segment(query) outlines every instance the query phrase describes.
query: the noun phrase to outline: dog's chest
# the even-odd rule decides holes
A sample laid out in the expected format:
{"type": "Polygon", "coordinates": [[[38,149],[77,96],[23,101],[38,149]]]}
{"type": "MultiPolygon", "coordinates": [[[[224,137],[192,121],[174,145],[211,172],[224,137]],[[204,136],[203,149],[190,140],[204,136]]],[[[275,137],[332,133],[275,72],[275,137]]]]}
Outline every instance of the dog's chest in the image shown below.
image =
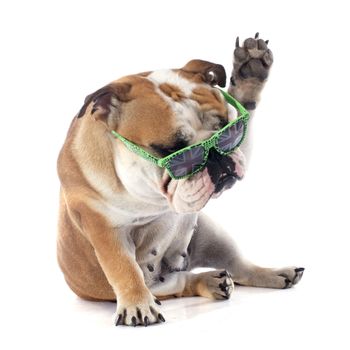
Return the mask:
{"type": "Polygon", "coordinates": [[[186,270],[188,263],[187,251],[197,220],[197,214],[191,214],[181,215],[173,213],[169,213],[149,223],[142,226],[136,227],[132,230],[131,236],[135,246],[136,259],[144,274],[145,282],[149,286],[154,283],[162,280],[163,275],[177,271],[186,270]]]}

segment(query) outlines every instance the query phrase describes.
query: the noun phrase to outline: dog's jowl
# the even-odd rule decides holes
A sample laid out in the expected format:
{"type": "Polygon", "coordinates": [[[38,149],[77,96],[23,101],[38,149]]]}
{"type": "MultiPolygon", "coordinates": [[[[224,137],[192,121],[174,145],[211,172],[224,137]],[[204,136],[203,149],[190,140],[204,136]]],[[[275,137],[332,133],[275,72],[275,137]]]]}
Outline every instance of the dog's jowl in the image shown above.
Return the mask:
{"type": "Polygon", "coordinates": [[[256,36],[237,44],[234,53],[234,62],[228,92],[243,105],[236,110],[225,93],[219,90],[225,86],[226,74],[222,65],[194,59],[179,69],[158,70],[122,77],[89,95],[71,125],[58,159],[58,172],[61,184],[58,247],[58,260],[68,285],[80,297],[91,300],[116,300],[115,325],[145,325],[165,321],[160,309],[159,299],[196,295],[216,299],[229,299],[236,283],[243,285],[276,288],[289,288],[302,278],[303,268],[291,267],[276,269],[262,268],[248,262],[239,255],[231,236],[222,230],[200,211],[211,198],[216,198],[243,178],[247,156],[250,151],[250,125],[253,121],[253,114],[273,61],[272,54],[265,41],[256,36]],[[196,274],[190,272],[196,267],[209,267],[217,270],[196,274]],[[251,118],[241,118],[240,113],[246,107],[251,118]]]}

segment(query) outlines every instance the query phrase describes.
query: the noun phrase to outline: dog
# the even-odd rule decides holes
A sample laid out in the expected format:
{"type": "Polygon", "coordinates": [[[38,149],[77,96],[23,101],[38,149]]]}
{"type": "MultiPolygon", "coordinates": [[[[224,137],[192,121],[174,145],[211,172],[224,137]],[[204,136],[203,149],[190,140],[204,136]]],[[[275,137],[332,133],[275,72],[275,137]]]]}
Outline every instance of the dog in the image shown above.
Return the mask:
{"type": "Polygon", "coordinates": [[[246,39],[241,46],[237,37],[232,74],[228,92],[250,112],[246,140],[230,154],[222,154],[210,148],[206,165],[189,178],[173,179],[167,171],[130,150],[124,142],[114,136],[112,130],[155,157],[162,158],[185,147],[209,138],[229,122],[233,112],[216,86],[225,87],[227,73],[222,65],[200,60],[192,60],[180,69],[158,70],[127,76],[112,82],[87,97],[83,106],[72,122],[58,159],[58,173],[61,184],[57,250],[58,262],[68,285],[79,297],[90,300],[118,301],[114,321],[115,325],[148,325],[166,321],[159,308],[160,300],[173,297],[199,296],[224,300],[230,297],[235,283],[240,285],[275,288],[290,288],[302,278],[304,267],[262,268],[247,261],[240,255],[232,238],[200,211],[212,197],[217,197],[245,175],[245,158],[250,152],[250,126],[253,114],[273,62],[273,57],[267,41],[260,39],[258,33],[254,37],[246,39]],[[197,267],[208,267],[216,270],[195,274],[190,271],[197,267]]]}

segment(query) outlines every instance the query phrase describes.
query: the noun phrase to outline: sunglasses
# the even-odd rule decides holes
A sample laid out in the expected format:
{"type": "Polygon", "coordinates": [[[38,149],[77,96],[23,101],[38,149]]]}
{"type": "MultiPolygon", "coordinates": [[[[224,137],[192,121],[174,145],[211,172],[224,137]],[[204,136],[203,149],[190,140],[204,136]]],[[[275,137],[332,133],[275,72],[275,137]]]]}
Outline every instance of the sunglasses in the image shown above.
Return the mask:
{"type": "Polygon", "coordinates": [[[243,141],[246,134],[247,124],[249,117],[248,111],[236,100],[229,94],[222,90],[220,90],[226,101],[236,109],[238,110],[239,114],[237,118],[229,123],[224,127],[216,132],[208,139],[199,142],[174,152],[163,158],[158,158],[154,156],[113,130],[112,134],[122,142],[131,151],[162,168],[166,168],[171,178],[178,180],[189,177],[203,169],[207,162],[210,149],[214,148],[220,155],[228,155],[238,148],[243,141]]]}

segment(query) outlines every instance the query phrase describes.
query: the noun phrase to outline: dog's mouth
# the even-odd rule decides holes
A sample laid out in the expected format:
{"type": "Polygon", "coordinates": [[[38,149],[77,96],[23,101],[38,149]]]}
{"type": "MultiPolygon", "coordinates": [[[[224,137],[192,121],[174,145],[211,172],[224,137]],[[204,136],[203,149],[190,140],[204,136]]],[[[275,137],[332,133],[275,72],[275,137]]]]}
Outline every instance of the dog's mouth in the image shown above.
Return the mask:
{"type": "Polygon", "coordinates": [[[224,191],[229,189],[233,187],[237,180],[237,178],[233,175],[225,175],[221,176],[215,186],[215,188],[212,198],[215,199],[221,196],[221,195],[224,191]]]}
{"type": "Polygon", "coordinates": [[[167,200],[170,206],[174,211],[183,213],[188,212],[197,212],[202,209],[211,198],[217,198],[225,191],[233,187],[237,180],[241,180],[244,176],[243,157],[240,153],[234,153],[230,156],[212,155],[208,159],[207,165],[199,172],[187,179],[179,180],[173,180],[165,169],[161,180],[159,184],[159,188],[161,193],[167,200]]]}
{"type": "MultiPolygon", "coordinates": [[[[213,195],[213,199],[219,197],[222,192],[226,190],[231,188],[236,183],[237,179],[238,178],[233,175],[229,174],[222,174],[217,181],[213,185],[215,186],[214,191],[209,196],[213,195]]],[[[177,182],[171,178],[167,172],[165,172],[162,179],[160,188],[163,195],[169,199],[171,199],[173,190],[169,190],[170,185],[172,181],[177,182]]],[[[173,185],[176,186],[176,184],[173,185]]]]}
{"type": "Polygon", "coordinates": [[[215,186],[215,190],[214,192],[215,194],[221,192],[222,190],[226,190],[231,188],[235,183],[237,180],[237,178],[233,175],[229,175],[225,174],[220,177],[215,186]]]}
{"type": "Polygon", "coordinates": [[[206,168],[191,177],[187,179],[177,180],[172,179],[169,174],[165,171],[159,184],[161,193],[167,200],[170,207],[173,210],[178,213],[182,213],[197,212],[203,208],[211,197],[215,189],[215,185],[213,184],[206,168]]]}
{"type": "MultiPolygon", "coordinates": [[[[237,177],[231,174],[222,174],[219,178],[214,185],[215,185],[215,189],[213,193],[214,197],[215,198],[219,196],[222,192],[233,187],[237,180],[237,177]]],[[[169,186],[172,180],[172,179],[166,171],[165,170],[161,183],[161,193],[167,197],[169,197],[170,193],[169,190],[169,186]]]]}

